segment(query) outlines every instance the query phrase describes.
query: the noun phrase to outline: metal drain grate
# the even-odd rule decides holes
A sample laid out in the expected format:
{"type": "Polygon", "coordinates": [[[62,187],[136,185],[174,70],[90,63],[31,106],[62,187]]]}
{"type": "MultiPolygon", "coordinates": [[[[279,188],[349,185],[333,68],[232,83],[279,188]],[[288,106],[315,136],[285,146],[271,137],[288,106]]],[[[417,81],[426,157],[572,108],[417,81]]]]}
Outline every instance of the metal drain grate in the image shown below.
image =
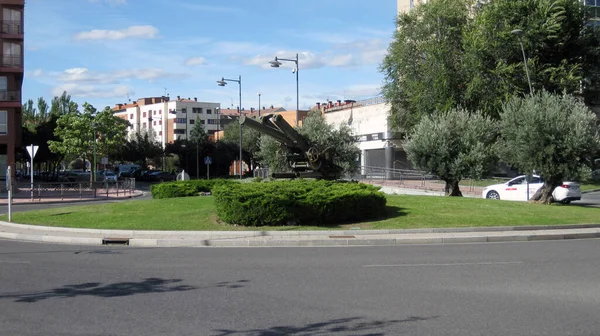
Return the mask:
{"type": "Polygon", "coordinates": [[[344,236],[345,235],[341,235],[339,236],[329,236],[329,238],[347,239],[348,238],[356,238],[356,237],[352,235],[348,235],[344,236]]]}
{"type": "Polygon", "coordinates": [[[129,238],[103,238],[102,241],[102,245],[129,245],[129,238]]]}

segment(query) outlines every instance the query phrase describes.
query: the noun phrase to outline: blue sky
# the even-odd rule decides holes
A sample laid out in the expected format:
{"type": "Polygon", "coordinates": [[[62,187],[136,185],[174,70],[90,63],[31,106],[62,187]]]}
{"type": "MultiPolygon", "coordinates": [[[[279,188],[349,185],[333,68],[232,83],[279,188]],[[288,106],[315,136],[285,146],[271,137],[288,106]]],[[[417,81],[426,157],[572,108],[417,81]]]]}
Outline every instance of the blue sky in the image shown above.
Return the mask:
{"type": "Polygon", "coordinates": [[[233,82],[221,88],[215,82],[222,77],[235,79],[242,75],[242,104],[245,109],[258,106],[258,91],[263,106],[282,106],[288,109],[296,109],[296,85],[292,62],[285,62],[280,69],[270,68],[268,62],[275,57],[292,58],[299,54],[300,108],[309,108],[319,101],[346,99],[360,100],[378,95],[383,78],[378,69],[395,29],[396,0],[305,0],[301,1],[277,0],[27,0],[25,12],[25,78],[23,88],[23,100],[43,96],[48,100],[66,90],[78,104],[88,101],[99,109],[142,97],[169,95],[220,103],[225,108],[238,105],[238,84],[233,82]]]}

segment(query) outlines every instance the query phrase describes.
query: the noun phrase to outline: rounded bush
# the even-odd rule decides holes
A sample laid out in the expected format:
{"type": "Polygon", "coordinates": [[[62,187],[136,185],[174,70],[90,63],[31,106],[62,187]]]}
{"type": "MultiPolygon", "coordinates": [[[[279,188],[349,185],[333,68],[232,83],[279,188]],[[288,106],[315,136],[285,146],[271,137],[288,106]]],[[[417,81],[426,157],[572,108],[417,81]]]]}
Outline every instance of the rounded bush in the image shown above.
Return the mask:
{"type": "Polygon", "coordinates": [[[217,214],[220,219],[228,223],[249,226],[311,225],[330,225],[378,218],[385,213],[386,197],[377,187],[360,183],[352,182],[312,180],[283,181],[237,184],[216,186],[213,190],[217,214]]]}

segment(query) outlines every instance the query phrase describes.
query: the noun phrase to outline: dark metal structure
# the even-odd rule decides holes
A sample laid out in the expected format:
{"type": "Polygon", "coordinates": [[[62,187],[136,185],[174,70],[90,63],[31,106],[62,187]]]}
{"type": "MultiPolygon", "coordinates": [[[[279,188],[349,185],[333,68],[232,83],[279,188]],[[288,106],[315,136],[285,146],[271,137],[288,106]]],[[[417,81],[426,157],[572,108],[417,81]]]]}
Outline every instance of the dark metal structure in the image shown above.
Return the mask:
{"type": "Polygon", "coordinates": [[[249,127],[272,137],[287,148],[287,160],[292,173],[273,173],[273,177],[280,178],[308,177],[330,179],[339,179],[342,169],[334,163],[330,149],[330,147],[322,151],[313,146],[309,141],[300,134],[290,125],[285,120],[281,115],[275,115],[271,114],[255,119],[249,118],[245,116],[240,117],[240,125],[249,127]]]}

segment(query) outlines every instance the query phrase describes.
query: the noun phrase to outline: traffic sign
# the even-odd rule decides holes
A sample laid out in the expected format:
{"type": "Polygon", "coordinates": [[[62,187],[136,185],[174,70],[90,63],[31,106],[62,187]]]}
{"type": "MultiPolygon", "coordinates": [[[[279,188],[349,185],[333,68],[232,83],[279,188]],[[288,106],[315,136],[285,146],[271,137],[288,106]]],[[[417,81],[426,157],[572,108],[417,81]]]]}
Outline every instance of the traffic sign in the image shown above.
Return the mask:
{"type": "Polygon", "coordinates": [[[9,193],[11,190],[11,168],[9,165],[6,170],[6,188],[9,193]]]}
{"type": "Polygon", "coordinates": [[[101,160],[101,164],[105,165],[108,164],[108,159],[107,157],[103,157],[101,160]]]}
{"type": "Polygon", "coordinates": [[[209,156],[208,156],[204,158],[204,162],[207,166],[208,165],[212,164],[212,158],[209,156]]]}
{"type": "Polygon", "coordinates": [[[35,156],[39,147],[40,146],[33,145],[33,144],[26,147],[28,152],[31,159],[33,159],[35,156]]]}

